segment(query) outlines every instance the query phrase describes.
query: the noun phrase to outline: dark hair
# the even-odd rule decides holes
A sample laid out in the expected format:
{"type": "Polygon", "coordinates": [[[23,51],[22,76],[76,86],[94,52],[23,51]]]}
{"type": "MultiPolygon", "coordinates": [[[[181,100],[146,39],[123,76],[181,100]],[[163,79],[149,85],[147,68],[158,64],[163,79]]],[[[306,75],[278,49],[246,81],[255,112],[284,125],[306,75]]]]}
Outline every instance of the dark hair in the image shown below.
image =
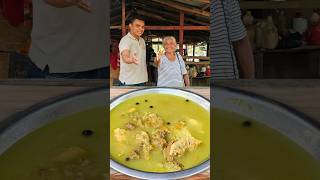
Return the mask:
{"type": "Polygon", "coordinates": [[[133,16],[129,18],[128,18],[127,22],[129,23],[127,24],[131,24],[136,20],[140,20],[144,22],[145,22],[144,18],[143,17],[138,15],[135,15],[133,16]]]}

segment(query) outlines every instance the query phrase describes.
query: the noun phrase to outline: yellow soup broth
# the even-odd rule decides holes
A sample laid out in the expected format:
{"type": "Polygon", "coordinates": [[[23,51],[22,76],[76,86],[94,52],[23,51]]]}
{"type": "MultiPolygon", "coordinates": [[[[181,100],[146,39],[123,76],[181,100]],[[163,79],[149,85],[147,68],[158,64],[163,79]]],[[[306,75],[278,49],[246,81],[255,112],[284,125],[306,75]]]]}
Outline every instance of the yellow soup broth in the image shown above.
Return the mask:
{"type": "Polygon", "coordinates": [[[214,122],[213,137],[214,145],[212,149],[214,153],[213,168],[213,172],[211,176],[218,180],[303,180],[320,180],[320,163],[316,160],[308,153],[296,144],[281,134],[279,132],[269,128],[262,124],[234,113],[217,109],[214,109],[214,122]]]}
{"type": "Polygon", "coordinates": [[[107,147],[105,143],[107,134],[106,129],[107,124],[106,119],[106,109],[101,107],[74,114],[54,122],[31,133],[15,144],[0,157],[0,180],[56,180],[93,179],[97,180],[106,178],[106,167],[107,162],[106,157],[107,147]]]}
{"type": "Polygon", "coordinates": [[[112,109],[110,115],[110,151],[112,159],[128,167],[139,170],[150,172],[165,172],[182,170],[191,168],[209,159],[210,147],[210,113],[202,107],[190,100],[173,95],[157,94],[148,94],[139,96],[129,99],[112,109]],[[162,139],[153,139],[157,132],[162,131],[162,139]],[[171,157],[174,162],[167,162],[171,157]],[[140,138],[146,141],[141,144],[140,138]],[[191,146],[188,148],[183,148],[187,146],[191,146]],[[173,158],[170,155],[175,155],[173,158]],[[168,154],[164,155],[166,151],[168,154]]]}

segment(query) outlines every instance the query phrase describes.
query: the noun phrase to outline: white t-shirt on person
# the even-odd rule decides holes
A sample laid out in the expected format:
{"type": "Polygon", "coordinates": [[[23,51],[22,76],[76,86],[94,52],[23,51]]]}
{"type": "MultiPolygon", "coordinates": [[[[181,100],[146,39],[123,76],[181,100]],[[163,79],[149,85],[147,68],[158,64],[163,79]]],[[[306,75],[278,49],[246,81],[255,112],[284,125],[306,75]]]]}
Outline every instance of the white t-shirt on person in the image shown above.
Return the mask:
{"type": "Polygon", "coordinates": [[[176,53],[176,58],[174,61],[170,61],[164,54],[160,59],[160,63],[158,67],[158,79],[157,86],[168,87],[184,87],[185,85],[183,77],[184,74],[188,74],[183,59],[179,53],[176,53]]]}
{"type": "Polygon", "coordinates": [[[51,73],[60,73],[79,72],[92,70],[100,68],[107,67],[107,63],[106,59],[108,50],[107,43],[107,34],[106,30],[107,24],[107,1],[103,0],[91,0],[92,8],[92,13],[89,13],[82,10],[75,6],[63,8],[57,8],[48,4],[43,0],[33,0],[33,25],[31,37],[32,41],[31,47],[29,55],[31,59],[39,68],[44,69],[46,65],[48,65],[51,73]]]}
{"type": "Polygon", "coordinates": [[[128,64],[124,62],[122,56],[120,55],[120,72],[119,80],[127,85],[137,84],[142,83],[144,83],[148,81],[148,77],[146,61],[146,47],[145,42],[143,38],[139,37],[139,40],[134,37],[129,33],[127,35],[122,38],[119,44],[119,48],[120,54],[124,51],[124,50],[128,50],[130,51],[130,55],[134,55],[135,54],[138,59],[138,64],[128,64]]]}

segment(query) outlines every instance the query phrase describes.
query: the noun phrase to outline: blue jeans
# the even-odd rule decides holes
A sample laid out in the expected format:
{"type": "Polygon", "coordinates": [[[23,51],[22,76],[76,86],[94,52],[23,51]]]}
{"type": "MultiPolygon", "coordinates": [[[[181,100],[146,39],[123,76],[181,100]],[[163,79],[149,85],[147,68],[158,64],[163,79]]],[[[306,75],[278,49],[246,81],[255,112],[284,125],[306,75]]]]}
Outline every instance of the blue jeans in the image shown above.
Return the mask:
{"type": "Polygon", "coordinates": [[[53,79],[58,78],[75,79],[107,79],[107,67],[103,68],[101,68],[92,70],[79,72],[63,73],[48,73],[46,76],[46,78],[50,78],[53,79]]]}
{"type": "Polygon", "coordinates": [[[119,86],[145,86],[145,83],[132,84],[128,85],[125,83],[121,83],[123,82],[119,81],[119,86]]]}
{"type": "Polygon", "coordinates": [[[107,79],[108,77],[109,72],[108,71],[109,68],[106,67],[92,70],[86,71],[77,72],[63,73],[49,73],[49,68],[47,65],[43,70],[39,68],[28,58],[26,61],[27,61],[27,64],[28,78],[38,78],[57,79],[103,79],[107,79]]]}

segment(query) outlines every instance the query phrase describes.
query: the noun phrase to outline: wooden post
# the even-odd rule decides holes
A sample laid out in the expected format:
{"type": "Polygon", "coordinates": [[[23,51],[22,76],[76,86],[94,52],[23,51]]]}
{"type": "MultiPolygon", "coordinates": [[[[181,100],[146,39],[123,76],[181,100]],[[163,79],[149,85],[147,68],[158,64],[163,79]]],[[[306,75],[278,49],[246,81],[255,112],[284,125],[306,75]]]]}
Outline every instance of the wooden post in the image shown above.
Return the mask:
{"type": "Polygon", "coordinates": [[[207,54],[206,52],[207,57],[211,56],[209,55],[210,53],[209,49],[210,51],[210,45],[208,41],[206,42],[207,44],[207,54]]]}
{"type": "MultiPolygon", "coordinates": [[[[193,41],[193,55],[191,56],[195,56],[195,43],[193,41]]],[[[193,60],[194,62],[194,59],[193,60]]]]}
{"type": "Polygon", "coordinates": [[[184,12],[182,11],[180,11],[180,22],[179,37],[179,51],[182,56],[183,54],[183,49],[184,33],[184,28],[183,30],[184,22],[184,12]]]}
{"type": "Polygon", "coordinates": [[[126,0],[122,0],[122,23],[121,27],[122,31],[122,37],[126,35],[126,27],[125,23],[126,19],[126,0]]]}

